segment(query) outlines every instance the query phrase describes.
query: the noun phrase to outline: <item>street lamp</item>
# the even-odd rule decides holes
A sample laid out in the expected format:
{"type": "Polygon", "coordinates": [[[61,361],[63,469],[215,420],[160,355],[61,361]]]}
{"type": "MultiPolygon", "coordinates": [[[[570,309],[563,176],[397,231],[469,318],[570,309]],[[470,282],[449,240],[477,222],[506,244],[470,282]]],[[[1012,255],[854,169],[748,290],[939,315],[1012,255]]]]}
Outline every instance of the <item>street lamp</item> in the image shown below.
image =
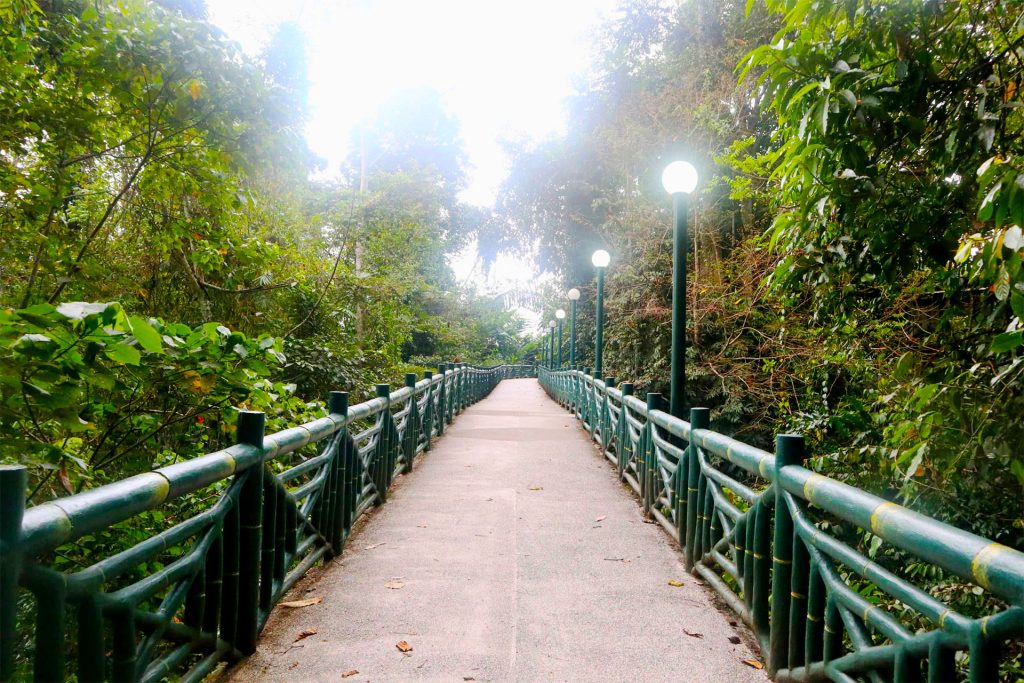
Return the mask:
{"type": "Polygon", "coordinates": [[[683,420],[686,394],[685,350],[687,264],[688,232],[687,219],[689,196],[695,189],[698,181],[698,175],[694,166],[686,161],[674,161],[665,168],[662,177],[663,186],[673,199],[674,228],[673,235],[673,277],[670,414],[683,420]]]}
{"type": "Polygon", "coordinates": [[[576,288],[572,288],[567,292],[567,296],[570,301],[570,364],[571,368],[575,368],[576,360],[576,354],[575,343],[576,335],[575,331],[576,323],[576,304],[580,297],[580,291],[576,288]]]}
{"type": "Polygon", "coordinates": [[[610,262],[610,254],[604,250],[597,250],[592,255],[592,263],[596,269],[597,283],[596,312],[595,347],[595,357],[594,378],[601,378],[603,366],[603,327],[604,315],[603,311],[604,295],[604,271],[610,262]]]}
{"type": "Polygon", "coordinates": [[[561,371],[562,359],[562,353],[563,339],[562,335],[563,325],[563,321],[566,315],[565,311],[562,309],[557,309],[555,313],[557,324],[558,335],[557,340],[557,368],[561,371]]]}
{"type": "Polygon", "coordinates": [[[556,325],[556,321],[553,319],[549,321],[549,338],[550,342],[549,347],[549,368],[554,368],[555,357],[554,348],[555,339],[554,334],[556,325]]]}

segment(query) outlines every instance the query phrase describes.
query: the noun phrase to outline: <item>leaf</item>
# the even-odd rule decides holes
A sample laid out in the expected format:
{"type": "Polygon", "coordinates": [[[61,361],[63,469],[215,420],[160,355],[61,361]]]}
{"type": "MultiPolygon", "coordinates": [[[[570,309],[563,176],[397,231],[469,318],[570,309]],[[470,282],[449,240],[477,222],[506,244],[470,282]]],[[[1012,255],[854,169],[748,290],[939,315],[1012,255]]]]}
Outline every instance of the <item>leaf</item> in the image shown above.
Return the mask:
{"type": "Polygon", "coordinates": [[[687,630],[684,628],[683,630],[685,634],[691,637],[702,639],[705,636],[701,633],[697,632],[691,632],[687,630]]]}
{"type": "Polygon", "coordinates": [[[677,587],[681,587],[685,585],[683,582],[675,579],[671,579],[667,582],[669,586],[677,587]]]}
{"type": "Polygon", "coordinates": [[[403,588],[405,584],[401,581],[396,579],[386,581],[384,585],[386,588],[395,590],[403,588]]]}
{"type": "Polygon", "coordinates": [[[67,472],[66,467],[62,466],[57,473],[59,482],[66,492],[70,495],[74,495],[74,490],[67,472]]]}
{"type": "Polygon", "coordinates": [[[352,669],[341,674],[342,679],[343,678],[347,678],[358,674],[360,672],[357,670],[352,669]]]}
{"type": "Polygon", "coordinates": [[[195,80],[191,80],[188,86],[190,96],[193,101],[197,100],[201,94],[201,86],[199,82],[195,80]]]}
{"type": "Polygon", "coordinates": [[[297,642],[304,639],[309,637],[318,633],[318,629],[312,628],[314,629],[305,629],[299,633],[293,642],[297,642]]]}
{"type": "Polygon", "coordinates": [[[606,519],[606,515],[603,515],[598,517],[593,521],[597,522],[600,522],[606,519]]]}
{"type": "Polygon", "coordinates": [[[56,343],[46,335],[35,333],[29,333],[21,336],[15,344],[26,343],[38,343],[45,344],[56,343]]]}
{"type": "Polygon", "coordinates": [[[992,353],[1003,353],[1014,349],[1024,343],[1024,331],[1007,332],[997,335],[992,342],[991,349],[992,353]]]}
{"type": "Polygon", "coordinates": [[[534,491],[538,491],[543,490],[543,487],[541,486],[531,486],[530,485],[529,490],[534,491]]]}
{"type": "Polygon", "coordinates": [[[739,644],[741,643],[741,639],[737,636],[730,636],[728,639],[729,642],[733,644],[739,644]]]}
{"type": "Polygon", "coordinates": [[[749,659],[745,659],[741,661],[747,665],[753,668],[760,670],[764,668],[764,664],[757,660],[749,659]]]}
{"type": "Polygon", "coordinates": [[[306,599],[285,602],[281,602],[279,606],[290,608],[302,608],[318,604],[323,601],[323,597],[315,597],[306,599]]]}
{"type": "Polygon", "coordinates": [[[60,314],[67,318],[77,320],[81,320],[88,316],[102,312],[108,308],[108,304],[104,303],[76,302],[68,302],[58,306],[56,310],[60,314]]]}
{"type": "Polygon", "coordinates": [[[131,316],[128,318],[132,333],[142,348],[151,353],[161,353],[163,352],[161,335],[147,321],[140,317],[136,316],[131,316]]]}
{"type": "Polygon", "coordinates": [[[400,651],[404,653],[409,652],[413,650],[412,646],[406,641],[403,640],[396,643],[396,648],[400,651]]]}
{"type": "Polygon", "coordinates": [[[840,95],[848,105],[852,109],[856,109],[857,105],[857,100],[856,96],[853,92],[848,89],[844,89],[839,92],[840,95]]]}
{"type": "Polygon", "coordinates": [[[364,550],[371,550],[378,547],[386,544],[386,542],[383,542],[379,543],[364,547],[364,550]]]}
{"type": "Polygon", "coordinates": [[[132,365],[139,365],[142,356],[136,347],[125,344],[115,344],[104,349],[104,354],[110,359],[123,364],[132,365]]]}

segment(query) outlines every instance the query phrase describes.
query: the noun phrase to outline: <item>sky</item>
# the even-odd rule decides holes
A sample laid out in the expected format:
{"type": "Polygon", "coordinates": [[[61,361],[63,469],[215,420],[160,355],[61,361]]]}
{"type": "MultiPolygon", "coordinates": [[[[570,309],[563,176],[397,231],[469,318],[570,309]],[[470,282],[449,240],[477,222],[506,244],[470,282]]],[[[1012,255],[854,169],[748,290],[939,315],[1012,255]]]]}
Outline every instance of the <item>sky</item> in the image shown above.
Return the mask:
{"type": "MultiPolygon", "coordinates": [[[[450,112],[458,118],[470,165],[467,188],[460,198],[468,203],[490,207],[509,166],[501,146],[502,139],[537,140],[564,133],[566,122],[564,102],[593,56],[590,39],[599,23],[613,11],[619,0],[304,0],[207,0],[210,18],[248,53],[258,54],[280,21],[295,21],[306,36],[309,65],[311,117],[305,133],[314,152],[327,160],[329,169],[336,169],[346,154],[350,128],[376,110],[394,91],[414,86],[431,86],[440,92],[450,112]]],[[[450,260],[459,280],[491,291],[532,283],[537,277],[530,262],[503,255],[489,274],[483,274],[473,246],[450,260]]]]}

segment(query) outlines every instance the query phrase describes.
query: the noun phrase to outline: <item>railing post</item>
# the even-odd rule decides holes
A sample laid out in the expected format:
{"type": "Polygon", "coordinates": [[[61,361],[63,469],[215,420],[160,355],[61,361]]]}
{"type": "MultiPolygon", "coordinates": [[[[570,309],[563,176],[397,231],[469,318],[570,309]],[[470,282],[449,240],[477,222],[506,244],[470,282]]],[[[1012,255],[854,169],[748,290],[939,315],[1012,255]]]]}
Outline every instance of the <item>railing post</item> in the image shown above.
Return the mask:
{"type": "Polygon", "coordinates": [[[426,370],[424,373],[424,379],[428,380],[428,385],[426,391],[426,398],[424,412],[422,420],[425,441],[424,452],[431,450],[432,444],[432,436],[435,417],[434,404],[435,392],[433,381],[433,371],[426,370]]]}
{"type": "Polygon", "coordinates": [[[685,496],[685,526],[679,542],[684,546],[684,560],[686,569],[691,572],[700,559],[695,552],[695,538],[697,531],[699,480],[701,476],[698,453],[698,448],[693,437],[693,429],[708,429],[710,421],[710,410],[706,408],[691,408],[690,415],[691,436],[687,447],[685,457],[685,469],[683,474],[680,478],[680,487],[685,482],[685,496]]]}
{"type": "Polygon", "coordinates": [[[447,395],[446,382],[447,364],[441,362],[438,366],[437,371],[440,376],[437,410],[438,425],[437,432],[439,437],[443,434],[446,421],[447,407],[447,395]]]}
{"type": "MultiPolygon", "coordinates": [[[[347,455],[346,453],[348,424],[339,429],[337,436],[337,450],[335,454],[335,483],[330,514],[330,540],[333,558],[341,555],[345,538],[345,508],[347,504],[345,497],[348,474],[346,466],[347,455]]],[[[331,414],[340,416],[347,419],[349,393],[341,391],[331,391],[329,395],[328,407],[331,414]]],[[[295,530],[289,529],[290,535],[295,530]]]]}
{"type": "Polygon", "coordinates": [[[602,450],[606,449],[611,440],[614,435],[610,434],[611,418],[611,400],[609,390],[615,387],[616,382],[616,378],[612,376],[606,377],[601,410],[601,426],[602,450]]]}
{"type": "MultiPolygon", "coordinates": [[[[236,645],[243,654],[251,654],[255,651],[259,624],[260,572],[262,545],[263,487],[265,466],[261,458],[241,475],[245,477],[239,496],[239,589],[237,611],[236,645]]],[[[238,443],[251,446],[263,452],[265,417],[262,412],[242,411],[238,415],[237,436],[238,443]]]]}
{"type": "Polygon", "coordinates": [[[774,479],[772,484],[775,495],[775,505],[774,535],[772,547],[772,558],[770,624],[768,668],[770,675],[774,676],[777,671],[785,666],[788,660],[790,611],[791,603],[792,555],[794,533],[792,516],[785,500],[785,492],[781,483],[781,471],[785,466],[802,464],[805,456],[805,444],[802,436],[789,434],[776,436],[776,450],[774,462],[774,479]]]}
{"type": "Polygon", "coordinates": [[[19,546],[27,486],[27,469],[20,465],[2,465],[0,469],[0,681],[10,681],[14,676],[14,654],[18,636],[16,628],[17,598],[21,560],[19,546]]]}
{"type": "Polygon", "coordinates": [[[380,427],[374,460],[374,468],[377,472],[377,505],[383,505],[387,500],[387,492],[389,488],[394,467],[392,460],[393,445],[391,441],[390,428],[391,424],[390,413],[390,384],[375,384],[375,393],[378,398],[384,399],[384,405],[380,414],[380,427]]]}
{"type": "Polygon", "coordinates": [[[618,445],[617,454],[617,467],[619,478],[622,479],[624,474],[629,447],[631,446],[628,416],[627,398],[633,395],[634,391],[634,384],[629,382],[624,382],[620,387],[622,396],[618,429],[617,441],[618,445]]]}
{"type": "Polygon", "coordinates": [[[417,378],[415,373],[406,373],[405,378],[405,386],[410,389],[409,408],[406,418],[406,427],[404,437],[404,466],[403,471],[407,473],[412,471],[413,463],[416,453],[416,446],[418,441],[420,428],[420,419],[415,391],[417,378]]]}
{"type": "Polygon", "coordinates": [[[646,406],[647,410],[645,430],[645,447],[642,460],[643,465],[640,479],[642,503],[644,513],[649,516],[653,501],[653,488],[654,480],[652,471],[656,465],[657,459],[657,452],[654,438],[656,427],[650,415],[651,411],[659,408],[662,400],[662,393],[648,392],[646,406]]]}
{"type": "Polygon", "coordinates": [[[452,424],[456,403],[458,399],[458,381],[457,364],[451,362],[447,367],[451,372],[451,378],[448,380],[451,384],[446,407],[445,416],[446,424],[452,424]]]}

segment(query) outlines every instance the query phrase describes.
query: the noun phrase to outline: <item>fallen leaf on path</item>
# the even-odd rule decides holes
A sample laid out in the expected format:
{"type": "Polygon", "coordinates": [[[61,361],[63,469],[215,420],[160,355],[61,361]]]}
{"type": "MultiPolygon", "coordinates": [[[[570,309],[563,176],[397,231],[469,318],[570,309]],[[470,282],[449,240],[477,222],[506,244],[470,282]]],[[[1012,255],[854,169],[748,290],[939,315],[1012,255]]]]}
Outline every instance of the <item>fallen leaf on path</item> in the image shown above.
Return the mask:
{"type": "Polygon", "coordinates": [[[385,583],[384,586],[389,589],[396,589],[394,590],[400,589],[404,587],[404,583],[399,580],[390,580],[385,583]]]}
{"type": "Polygon", "coordinates": [[[476,679],[474,677],[470,676],[464,676],[463,679],[465,681],[475,681],[476,679]]]}
{"type": "Polygon", "coordinates": [[[358,674],[360,672],[357,670],[351,670],[343,673],[341,675],[342,678],[347,678],[358,674]]]}
{"type": "Polygon", "coordinates": [[[413,650],[412,646],[406,641],[402,640],[397,643],[396,646],[401,652],[405,653],[409,652],[413,650]]]}
{"type": "Polygon", "coordinates": [[[685,585],[683,582],[675,579],[672,579],[667,582],[669,586],[677,587],[681,587],[685,585]]]}
{"type": "Polygon", "coordinates": [[[323,601],[323,597],[315,597],[301,600],[285,602],[280,603],[280,606],[291,608],[302,608],[321,603],[323,601]]]}
{"type": "Polygon", "coordinates": [[[386,542],[382,542],[380,543],[379,543],[368,546],[365,547],[364,550],[371,550],[378,547],[386,544],[386,542]]]}
{"type": "Polygon", "coordinates": [[[305,629],[299,633],[293,642],[297,642],[318,633],[318,629],[305,629]]]}
{"type": "Polygon", "coordinates": [[[421,524],[423,525],[417,525],[418,528],[426,528],[429,526],[425,524],[421,524]]]}
{"type": "Polygon", "coordinates": [[[749,659],[745,659],[741,661],[747,665],[751,667],[759,670],[764,668],[764,664],[757,660],[749,659]]]}
{"type": "Polygon", "coordinates": [[[593,521],[597,522],[600,522],[606,519],[606,515],[603,515],[598,517],[593,521]]]}
{"type": "Polygon", "coordinates": [[[543,490],[543,487],[541,486],[531,486],[530,485],[529,490],[534,491],[538,491],[543,490]]]}
{"type": "Polygon", "coordinates": [[[697,632],[691,632],[685,629],[683,629],[684,633],[689,636],[696,638],[704,638],[704,634],[697,632]]]}
{"type": "Polygon", "coordinates": [[[741,643],[741,639],[739,637],[735,636],[730,636],[728,639],[730,643],[735,644],[739,644],[741,643]]]}

